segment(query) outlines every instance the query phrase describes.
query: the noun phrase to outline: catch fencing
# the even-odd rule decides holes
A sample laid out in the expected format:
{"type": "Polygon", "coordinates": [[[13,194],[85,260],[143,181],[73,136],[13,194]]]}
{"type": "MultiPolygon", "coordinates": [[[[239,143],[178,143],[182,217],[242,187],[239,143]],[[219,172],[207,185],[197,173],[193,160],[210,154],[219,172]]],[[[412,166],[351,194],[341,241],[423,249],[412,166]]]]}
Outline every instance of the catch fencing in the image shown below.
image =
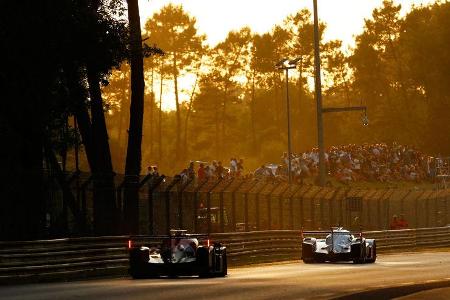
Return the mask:
{"type": "MultiPolygon", "coordinates": [[[[128,268],[128,261],[127,242],[130,236],[112,236],[108,237],[91,237],[33,241],[0,242],[0,284],[15,284],[29,282],[56,281],[86,278],[94,278],[100,276],[126,276],[128,268]]],[[[301,232],[297,230],[274,230],[270,231],[242,232],[236,233],[217,233],[211,235],[212,240],[223,243],[227,248],[228,261],[231,266],[253,263],[269,262],[287,260],[299,260],[301,256],[301,232]]],[[[378,253],[394,250],[413,250],[432,247],[450,247],[450,226],[445,227],[382,231],[371,231],[363,232],[364,237],[376,239],[378,253]]],[[[133,240],[140,241],[144,244],[150,241],[155,242],[148,236],[134,236],[133,240]]]]}
{"type": "MultiPolygon", "coordinates": [[[[389,230],[393,215],[404,215],[409,228],[439,227],[449,225],[450,201],[450,189],[432,189],[428,190],[412,189],[362,189],[347,187],[319,187],[311,185],[288,184],[284,182],[237,178],[232,178],[199,182],[198,180],[184,181],[177,177],[173,178],[161,176],[142,176],[139,185],[139,234],[164,234],[173,228],[186,229],[191,232],[208,233],[261,231],[270,230],[318,230],[340,225],[355,230],[389,230]]],[[[73,193],[86,223],[82,227],[86,230],[75,234],[79,236],[93,235],[93,208],[94,188],[90,174],[80,174],[70,182],[73,193]]],[[[76,226],[75,220],[63,198],[63,193],[57,190],[52,192],[52,203],[49,207],[49,237],[70,236],[76,226]]],[[[124,223],[123,210],[125,202],[123,187],[124,176],[116,175],[116,202],[121,214],[121,222],[124,223]]]]}

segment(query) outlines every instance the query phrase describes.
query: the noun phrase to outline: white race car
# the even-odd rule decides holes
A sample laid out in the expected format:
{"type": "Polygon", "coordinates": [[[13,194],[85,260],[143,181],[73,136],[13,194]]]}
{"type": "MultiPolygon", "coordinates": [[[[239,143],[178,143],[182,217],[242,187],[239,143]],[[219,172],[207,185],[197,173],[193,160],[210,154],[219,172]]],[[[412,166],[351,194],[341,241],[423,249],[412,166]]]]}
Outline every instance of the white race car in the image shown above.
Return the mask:
{"type": "Polygon", "coordinates": [[[139,237],[138,240],[129,239],[128,246],[130,267],[129,272],[133,278],[145,278],[163,276],[185,276],[198,275],[201,277],[223,277],[227,275],[227,264],[226,247],[218,243],[211,243],[207,235],[195,234],[186,234],[186,230],[171,230],[171,234],[167,236],[153,236],[145,237],[146,242],[139,242],[144,237],[139,237]]]}
{"type": "Polygon", "coordinates": [[[374,263],[376,260],[376,243],[374,239],[365,239],[360,232],[356,237],[351,232],[340,227],[335,228],[332,228],[330,232],[326,231],[306,231],[302,232],[302,259],[304,263],[324,262],[328,261],[332,262],[337,261],[352,261],[355,263],[374,263]],[[305,237],[305,234],[315,236],[326,236],[325,238],[305,237]]]}

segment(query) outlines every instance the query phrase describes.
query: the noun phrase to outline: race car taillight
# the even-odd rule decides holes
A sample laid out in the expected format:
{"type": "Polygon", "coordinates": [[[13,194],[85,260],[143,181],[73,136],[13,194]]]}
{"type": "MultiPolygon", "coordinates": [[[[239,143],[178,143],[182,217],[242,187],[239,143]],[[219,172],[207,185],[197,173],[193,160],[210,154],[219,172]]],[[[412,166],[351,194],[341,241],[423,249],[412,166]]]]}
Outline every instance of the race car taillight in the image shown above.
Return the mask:
{"type": "Polygon", "coordinates": [[[132,247],[132,241],[130,240],[128,240],[128,249],[131,249],[132,247]]]}

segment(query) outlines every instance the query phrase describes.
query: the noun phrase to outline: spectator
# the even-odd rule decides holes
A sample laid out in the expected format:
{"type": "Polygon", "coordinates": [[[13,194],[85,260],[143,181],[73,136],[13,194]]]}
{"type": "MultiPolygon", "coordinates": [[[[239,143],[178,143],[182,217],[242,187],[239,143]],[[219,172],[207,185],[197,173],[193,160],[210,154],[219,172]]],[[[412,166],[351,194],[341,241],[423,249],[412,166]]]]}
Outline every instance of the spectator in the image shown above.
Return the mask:
{"type": "Polygon", "coordinates": [[[264,176],[266,167],[264,166],[266,165],[262,165],[262,166],[256,169],[254,173],[254,176],[257,178],[264,176]]]}
{"type": "Polygon", "coordinates": [[[194,162],[191,161],[187,170],[187,175],[190,180],[193,180],[195,177],[195,175],[194,162]]]}
{"type": "Polygon", "coordinates": [[[147,170],[147,174],[150,175],[155,176],[159,176],[158,170],[157,166],[148,166],[147,170]]]}
{"type": "Polygon", "coordinates": [[[238,163],[237,164],[237,176],[239,176],[243,175],[244,171],[244,163],[243,159],[240,159],[238,163]]]}
{"type": "Polygon", "coordinates": [[[158,166],[157,168],[157,166],[153,166],[153,176],[159,176],[158,166]]]}
{"type": "Polygon", "coordinates": [[[237,164],[237,159],[235,158],[231,158],[230,161],[230,169],[231,175],[235,175],[236,174],[238,170],[237,166],[238,162],[237,164]]]}
{"type": "Polygon", "coordinates": [[[211,166],[210,164],[210,169],[213,174],[214,174],[216,173],[217,163],[215,160],[213,160],[211,166]]]}
{"type": "Polygon", "coordinates": [[[390,224],[390,229],[392,230],[396,230],[401,229],[400,226],[400,225],[397,215],[393,215],[392,220],[390,224]]]}
{"type": "Polygon", "coordinates": [[[200,181],[204,181],[206,177],[206,171],[204,167],[204,164],[202,163],[200,163],[199,168],[197,174],[199,182],[200,181]]]}
{"type": "Polygon", "coordinates": [[[186,184],[187,183],[189,178],[188,175],[188,169],[183,169],[183,171],[179,174],[181,181],[182,184],[186,184]]]}
{"type": "Polygon", "coordinates": [[[209,165],[205,167],[205,177],[206,179],[210,179],[214,177],[214,173],[210,167],[209,165]]]}
{"type": "Polygon", "coordinates": [[[152,166],[148,166],[147,169],[147,174],[149,175],[153,175],[153,167],[152,166]]]}
{"type": "Polygon", "coordinates": [[[216,176],[219,178],[223,178],[224,176],[224,166],[223,168],[222,163],[223,162],[219,161],[216,169],[216,176]]]}

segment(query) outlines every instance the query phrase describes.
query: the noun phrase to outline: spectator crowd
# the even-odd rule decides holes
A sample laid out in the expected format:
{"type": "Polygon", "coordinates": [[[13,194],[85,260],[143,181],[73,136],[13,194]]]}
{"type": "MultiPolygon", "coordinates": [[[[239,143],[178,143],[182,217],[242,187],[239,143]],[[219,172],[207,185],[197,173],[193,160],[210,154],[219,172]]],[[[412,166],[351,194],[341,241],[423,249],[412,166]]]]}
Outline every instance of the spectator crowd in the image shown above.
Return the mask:
{"type": "MultiPolygon", "coordinates": [[[[433,179],[435,175],[435,159],[426,155],[410,146],[401,145],[394,143],[390,145],[382,143],[357,145],[353,144],[330,147],[325,153],[325,162],[328,175],[343,183],[348,183],[356,181],[370,181],[387,182],[404,181],[421,182],[427,179],[433,179]]],[[[319,152],[316,147],[310,150],[302,153],[292,154],[291,159],[291,172],[295,182],[301,182],[305,178],[318,176],[319,152]]],[[[283,153],[280,164],[276,165],[272,164],[264,165],[257,169],[254,174],[257,177],[271,177],[286,180],[288,173],[287,168],[289,159],[287,153],[283,153]]]]}
{"type": "MultiPolygon", "coordinates": [[[[400,145],[396,143],[391,144],[381,143],[370,144],[366,143],[361,145],[353,144],[329,147],[324,155],[326,168],[329,177],[334,177],[337,181],[347,184],[351,182],[362,181],[392,182],[401,181],[421,182],[425,180],[433,180],[436,175],[436,165],[440,161],[425,154],[410,146],[400,145]]],[[[214,178],[247,177],[283,181],[287,181],[289,157],[285,151],[278,164],[263,164],[252,173],[244,175],[244,159],[231,158],[228,166],[224,166],[222,161],[214,160],[210,163],[202,161],[191,161],[188,167],[178,174],[185,183],[196,178],[201,181],[214,178]]],[[[295,153],[291,155],[291,176],[294,182],[302,183],[305,178],[317,178],[319,166],[319,151],[317,147],[302,153],[295,153]]],[[[149,167],[149,173],[158,173],[157,167],[149,167]]]]}
{"type": "Polygon", "coordinates": [[[182,181],[186,182],[195,178],[196,178],[200,181],[211,179],[226,178],[235,177],[239,177],[243,176],[244,172],[244,159],[231,158],[229,167],[223,166],[222,161],[218,161],[214,160],[210,163],[201,161],[191,161],[188,168],[182,170],[182,171],[179,175],[182,181]],[[196,171],[196,164],[198,164],[198,167],[196,171]]]}

